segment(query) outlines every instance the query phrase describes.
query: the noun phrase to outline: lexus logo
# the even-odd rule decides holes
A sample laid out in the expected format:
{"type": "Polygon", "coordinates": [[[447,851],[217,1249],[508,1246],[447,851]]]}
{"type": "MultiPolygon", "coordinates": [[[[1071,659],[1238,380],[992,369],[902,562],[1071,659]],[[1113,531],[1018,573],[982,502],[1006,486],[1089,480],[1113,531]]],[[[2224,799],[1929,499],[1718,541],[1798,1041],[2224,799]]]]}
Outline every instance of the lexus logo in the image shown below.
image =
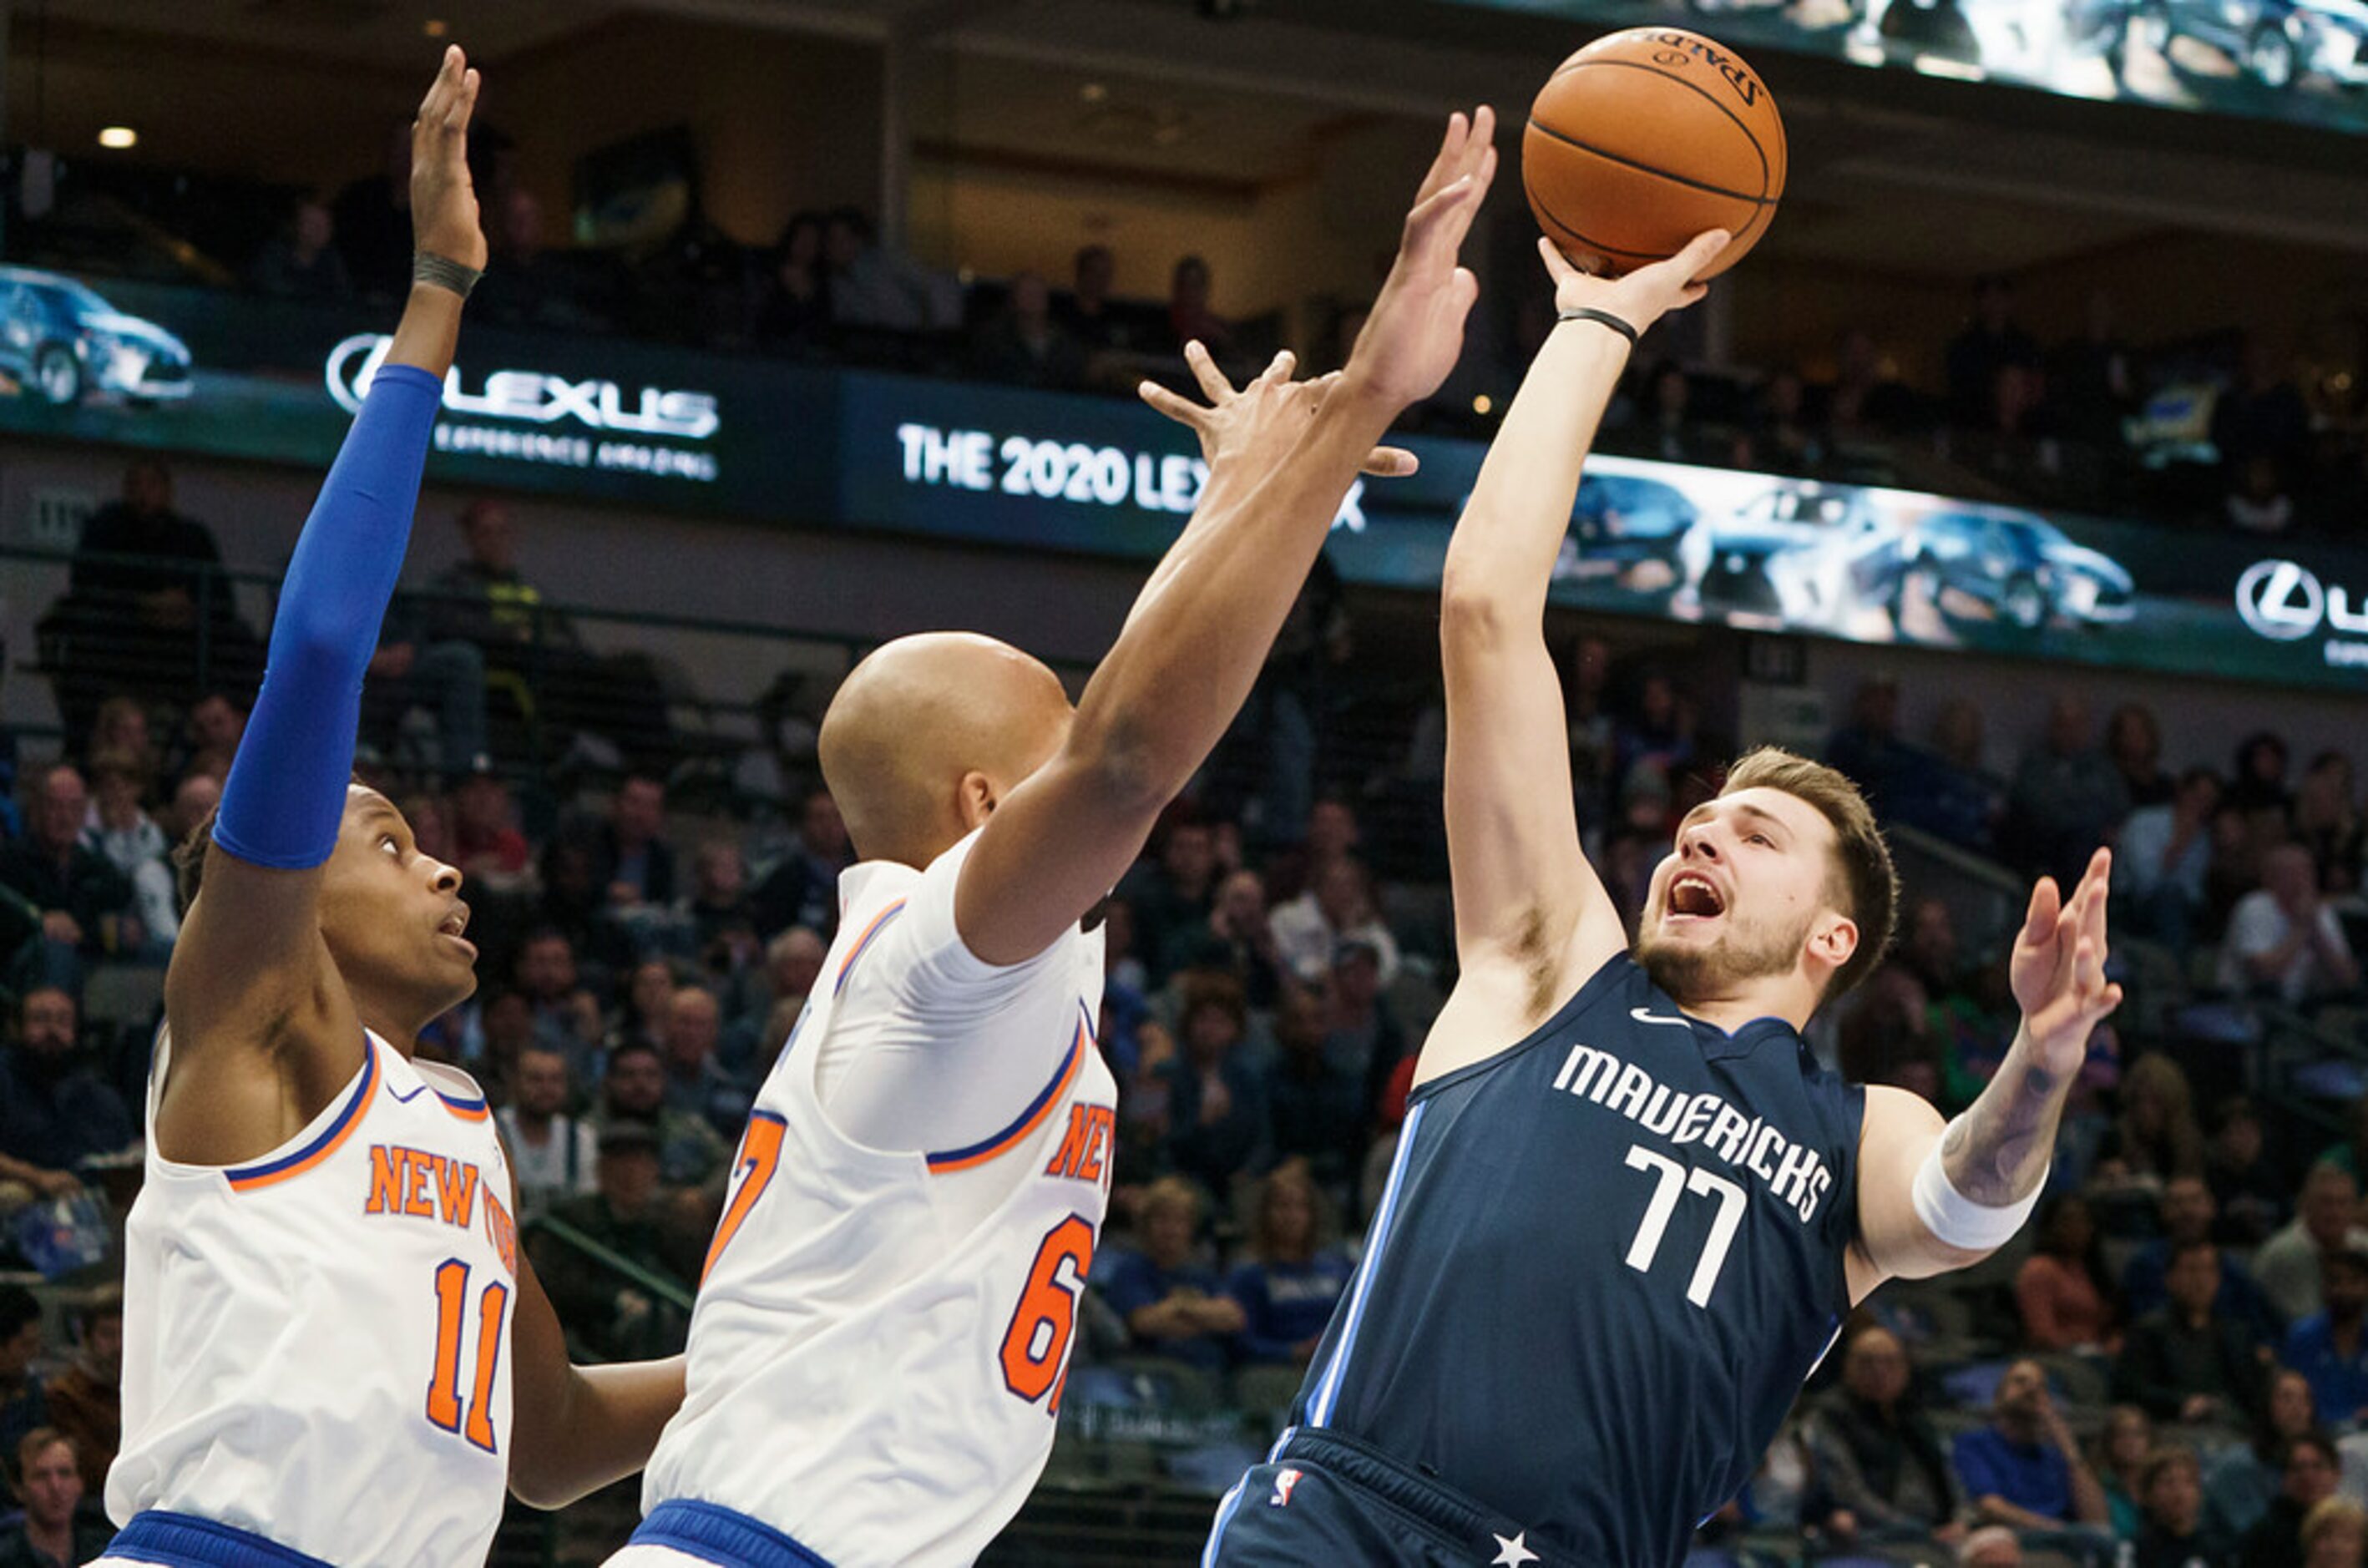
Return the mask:
{"type": "Polygon", "coordinates": [[[2258,634],[2279,642],[2307,637],[2318,629],[2325,616],[2327,595],[2318,578],[2307,569],[2286,560],[2268,560],[2256,562],[2241,575],[2236,589],[2237,608],[2246,624],[2258,634]]]}
{"type": "MultiPolygon", "coordinates": [[[[486,374],[477,391],[470,392],[457,366],[447,373],[443,406],[453,413],[545,426],[567,419],[593,430],[699,441],[712,437],[720,426],[718,400],[706,392],[641,387],[634,394],[608,380],[575,381],[540,371],[501,369],[486,374]]],[[[360,335],[345,339],[333,349],[324,369],[327,390],[342,408],[358,413],[370,380],[385,358],[393,340],[382,335],[360,335]]]]}

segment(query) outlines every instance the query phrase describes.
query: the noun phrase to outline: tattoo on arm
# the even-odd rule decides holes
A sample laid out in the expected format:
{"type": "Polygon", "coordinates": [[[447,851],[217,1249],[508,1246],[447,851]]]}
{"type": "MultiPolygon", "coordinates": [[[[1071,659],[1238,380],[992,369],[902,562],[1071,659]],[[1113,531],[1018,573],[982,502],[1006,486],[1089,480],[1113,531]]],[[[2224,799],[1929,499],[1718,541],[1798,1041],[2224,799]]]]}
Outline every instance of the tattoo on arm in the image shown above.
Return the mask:
{"type": "Polygon", "coordinates": [[[2018,1047],[1975,1104],[1948,1125],[1942,1142],[1943,1168],[1951,1183],[1971,1202],[2003,1209],[2023,1199],[2039,1185],[2048,1165],[2070,1083],[2028,1059],[2018,1047]]]}

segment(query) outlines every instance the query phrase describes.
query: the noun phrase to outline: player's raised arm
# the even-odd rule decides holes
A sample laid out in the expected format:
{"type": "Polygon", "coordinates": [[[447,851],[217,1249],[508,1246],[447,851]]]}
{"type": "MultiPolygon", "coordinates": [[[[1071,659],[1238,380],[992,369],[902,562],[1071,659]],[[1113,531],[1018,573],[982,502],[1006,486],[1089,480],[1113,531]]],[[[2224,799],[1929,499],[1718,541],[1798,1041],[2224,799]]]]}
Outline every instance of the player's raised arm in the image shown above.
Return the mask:
{"type": "Polygon", "coordinates": [[[243,1158],[293,1133],[310,1115],[276,1074],[216,1072],[224,1060],[247,1051],[279,1055],[302,1084],[334,1085],[353,1071],[363,1051],[360,1020],[345,984],[338,983],[319,926],[324,868],[337,846],[347,805],[362,678],[405,552],[427,446],[454,348],[464,291],[488,254],[463,154],[479,79],[457,48],[449,50],[415,122],[412,197],[416,251],[415,282],[401,323],[296,546],[281,592],[265,680],[225,788],[201,869],[201,890],[181,931],[166,982],[174,1062],[159,1118],[176,1158],[215,1163],[243,1158]]]}
{"type": "Polygon", "coordinates": [[[1196,426],[1210,454],[1212,474],[1197,513],[1146,585],[1117,642],[1083,693],[1072,729],[1057,753],[996,807],[960,875],[955,916],[963,943],[988,963],[1014,963],[1035,955],[1100,900],[1139,853],[1156,816],[1206,758],[1245,700],[1351,483],[1366,465],[1397,466],[1373,449],[1405,407],[1435,392],[1455,362],[1477,283],[1458,263],[1459,248],[1494,175],[1493,114],[1484,107],[1471,120],[1456,115],[1405,225],[1399,255],[1345,370],[1336,381],[1292,385],[1287,361],[1235,395],[1201,354],[1193,362],[1216,406],[1196,412],[1181,400],[1146,393],[1158,407],[1196,426]]]}
{"type": "Polygon", "coordinates": [[[1517,1035],[1545,1017],[1572,987],[1625,944],[1621,916],[1583,857],[1573,805],[1563,692],[1542,631],[1551,574],[1569,525],[1584,460],[1638,334],[1704,292],[1691,281],[1728,242],[1716,231],[1699,237],[1677,256],[1611,281],[1582,275],[1548,242],[1541,241],[1562,319],[1537,357],[1494,440],[1450,546],[1442,579],[1441,630],[1448,733],[1445,801],[1458,951],[1466,987],[1480,982],[1517,1035]]]}
{"type": "Polygon", "coordinates": [[[1913,1093],[1880,1086],[1868,1088],[1858,1176],[1860,1237],[1850,1259],[1850,1291],[1860,1301],[1885,1278],[1925,1278],[1977,1261],[2013,1236],[2037,1201],[2050,1164],[2061,1115],[2094,1029],[2121,1002],[2122,989],[2105,978],[2111,851],[2100,848],[2067,903],[2051,878],[2037,883],[2011,959],[2011,982],[2023,1018],[2009,1053],[1981,1097],[1945,1125],[1938,1111],[1913,1093]]]}

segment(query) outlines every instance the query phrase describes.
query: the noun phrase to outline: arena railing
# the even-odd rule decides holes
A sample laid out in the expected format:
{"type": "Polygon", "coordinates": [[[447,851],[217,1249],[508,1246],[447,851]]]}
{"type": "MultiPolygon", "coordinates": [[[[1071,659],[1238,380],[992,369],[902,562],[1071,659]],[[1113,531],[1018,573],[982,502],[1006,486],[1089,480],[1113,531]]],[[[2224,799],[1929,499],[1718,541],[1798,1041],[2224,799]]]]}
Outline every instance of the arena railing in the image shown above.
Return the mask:
{"type": "MultiPolygon", "coordinates": [[[[545,599],[529,589],[496,599],[421,586],[399,591],[383,641],[469,642],[483,666],[488,730],[479,747],[500,773],[547,794],[632,767],[652,767],[686,785],[686,799],[743,813],[793,796],[811,777],[811,734],[837,680],[875,643],[872,638],[718,617],[597,607],[545,599]]],[[[0,639],[13,674],[42,679],[49,690],[6,688],[0,728],[38,746],[80,756],[98,703],[119,692],[157,708],[183,708],[217,688],[251,702],[276,602],[278,574],[136,556],[85,555],[52,549],[0,545],[13,599],[0,639]],[[76,565],[172,573],[194,585],[189,610],[178,627],[139,628],[131,598],[68,588],[76,565]]],[[[380,676],[365,687],[362,764],[424,778],[448,768],[431,683],[380,676]]],[[[1053,661],[1074,682],[1085,672],[1053,661]]]]}

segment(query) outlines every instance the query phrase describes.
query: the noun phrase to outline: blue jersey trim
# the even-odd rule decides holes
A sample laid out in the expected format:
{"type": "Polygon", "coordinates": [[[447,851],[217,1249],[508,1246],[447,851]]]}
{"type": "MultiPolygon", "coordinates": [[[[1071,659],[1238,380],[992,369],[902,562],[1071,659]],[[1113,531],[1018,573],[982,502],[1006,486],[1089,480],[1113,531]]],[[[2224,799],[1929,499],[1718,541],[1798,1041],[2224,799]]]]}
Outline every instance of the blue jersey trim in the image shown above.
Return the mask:
{"type": "Polygon", "coordinates": [[[1250,1478],[1247,1473],[1221,1500],[1208,1541],[1199,1561],[1201,1568],[1215,1568],[1224,1535],[1240,1506],[1250,1478]]]}
{"type": "Polygon", "coordinates": [[[306,1171],[336,1151],[363,1115],[381,1078],[378,1045],[365,1035],[366,1060],[358,1074],[359,1081],[336,1118],[322,1132],[301,1148],[274,1160],[223,1170],[224,1177],[234,1189],[244,1191],[271,1185],[306,1171]]]}
{"type": "Polygon", "coordinates": [[[167,1511],[147,1510],[136,1515],[116,1536],[101,1555],[155,1564],[163,1568],[334,1568],[329,1563],[245,1531],[192,1516],[167,1511]]]}
{"type": "Polygon", "coordinates": [[[963,1169],[985,1162],[1030,1132],[1045,1117],[1054,1099],[1071,1082],[1091,1037],[1091,1023],[1089,1017],[1077,1030],[1053,1076],[1011,1123],[987,1137],[963,1148],[925,1154],[926,1163],[934,1171],[963,1169]]]}
{"type": "Polygon", "coordinates": [[[677,1498],[658,1505],[633,1533],[631,1544],[664,1547],[724,1568],[832,1568],[825,1559],[782,1533],[753,1518],[719,1505],[677,1498]]]}
{"type": "Polygon", "coordinates": [[[1392,1168],[1376,1213],[1369,1247],[1359,1272],[1344,1315],[1339,1341],[1306,1411],[1306,1426],[1318,1426],[1327,1424],[1336,1406],[1342,1378],[1352,1351],[1372,1282],[1384,1262],[1387,1243],[1396,1217],[1404,1180],[1426,1102],[1410,1105],[1392,1168]]]}

